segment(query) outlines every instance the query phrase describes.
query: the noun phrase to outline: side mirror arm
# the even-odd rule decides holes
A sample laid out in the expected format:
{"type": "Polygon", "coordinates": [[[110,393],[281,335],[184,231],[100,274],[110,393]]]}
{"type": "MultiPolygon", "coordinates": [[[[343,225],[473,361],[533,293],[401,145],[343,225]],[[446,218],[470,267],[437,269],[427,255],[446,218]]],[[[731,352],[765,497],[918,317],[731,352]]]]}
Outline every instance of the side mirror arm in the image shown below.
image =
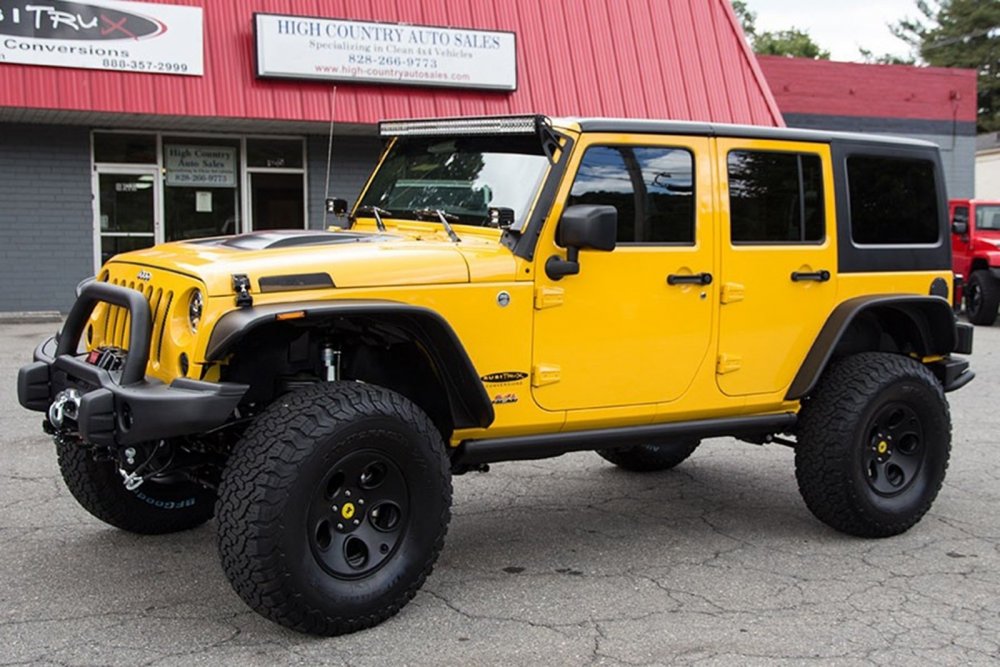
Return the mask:
{"type": "Polygon", "coordinates": [[[548,278],[554,281],[559,280],[568,275],[576,275],[580,273],[579,254],[579,248],[572,247],[567,248],[567,257],[564,261],[559,255],[552,255],[546,260],[545,267],[545,271],[548,278]]]}

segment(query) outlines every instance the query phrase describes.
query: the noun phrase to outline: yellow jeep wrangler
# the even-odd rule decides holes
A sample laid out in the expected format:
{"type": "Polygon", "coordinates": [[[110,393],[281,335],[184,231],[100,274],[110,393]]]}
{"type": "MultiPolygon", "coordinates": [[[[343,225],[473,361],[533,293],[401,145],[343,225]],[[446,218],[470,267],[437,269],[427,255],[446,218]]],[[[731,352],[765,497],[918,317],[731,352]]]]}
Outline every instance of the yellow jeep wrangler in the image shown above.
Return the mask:
{"type": "Polygon", "coordinates": [[[957,324],[949,300],[952,282],[946,196],[938,150],[929,143],[855,135],[691,123],[528,116],[383,122],[386,150],[349,217],[344,200],[332,201],[345,226],[327,231],[273,231],[172,243],[117,256],[84,285],[59,335],[41,345],[18,377],[19,401],[45,414],[67,486],[85,509],[108,524],[137,533],[162,533],[190,528],[216,516],[222,565],[236,591],[254,610],[290,628],[334,635],[374,625],[398,611],[419,589],[443,546],[452,498],[451,476],[498,462],[590,450],[628,471],[660,471],[679,465],[704,438],[724,436],[794,447],[797,481],[807,507],[822,521],[847,534],[880,538],[907,531],[928,510],[942,484],[950,452],[951,425],[946,394],[974,378],[961,354],[972,351],[972,327],[957,324]]]}

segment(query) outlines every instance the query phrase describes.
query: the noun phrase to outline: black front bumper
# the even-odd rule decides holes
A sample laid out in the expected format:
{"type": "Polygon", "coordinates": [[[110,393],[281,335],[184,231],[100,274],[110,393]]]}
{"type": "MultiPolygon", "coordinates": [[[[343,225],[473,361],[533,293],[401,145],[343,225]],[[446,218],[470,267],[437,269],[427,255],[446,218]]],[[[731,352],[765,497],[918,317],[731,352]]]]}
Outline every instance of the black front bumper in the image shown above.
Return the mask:
{"type": "Polygon", "coordinates": [[[184,378],[175,379],[169,386],[156,379],[144,376],[148,361],[151,323],[149,306],[141,292],[103,283],[90,283],[83,288],[61,332],[38,347],[34,353],[35,362],[20,369],[17,383],[19,404],[30,410],[46,412],[62,391],[75,388],[81,395],[75,423],[80,436],[85,441],[106,446],[135,444],[141,442],[201,433],[226,423],[249,386],[243,384],[206,382],[184,378]],[[80,338],[92,310],[100,301],[127,308],[130,312],[130,348],[122,370],[114,372],[87,363],[84,355],[77,354],[80,338]]]}

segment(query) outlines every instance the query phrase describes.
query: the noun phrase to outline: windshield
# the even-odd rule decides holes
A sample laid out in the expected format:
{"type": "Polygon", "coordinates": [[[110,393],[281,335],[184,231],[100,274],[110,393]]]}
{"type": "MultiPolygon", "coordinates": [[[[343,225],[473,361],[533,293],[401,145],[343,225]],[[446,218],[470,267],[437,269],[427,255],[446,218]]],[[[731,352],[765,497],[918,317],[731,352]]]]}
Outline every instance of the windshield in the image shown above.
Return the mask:
{"type": "Polygon", "coordinates": [[[975,224],[977,230],[989,230],[993,231],[1000,230],[1000,205],[986,205],[976,204],[976,219],[975,224]]]}
{"type": "Polygon", "coordinates": [[[453,221],[464,225],[491,226],[490,209],[508,209],[514,213],[512,228],[517,229],[524,223],[549,164],[536,137],[467,137],[444,139],[440,137],[402,137],[395,142],[356,210],[359,215],[370,216],[373,207],[378,207],[384,217],[427,219],[427,211],[441,210],[453,221]]]}

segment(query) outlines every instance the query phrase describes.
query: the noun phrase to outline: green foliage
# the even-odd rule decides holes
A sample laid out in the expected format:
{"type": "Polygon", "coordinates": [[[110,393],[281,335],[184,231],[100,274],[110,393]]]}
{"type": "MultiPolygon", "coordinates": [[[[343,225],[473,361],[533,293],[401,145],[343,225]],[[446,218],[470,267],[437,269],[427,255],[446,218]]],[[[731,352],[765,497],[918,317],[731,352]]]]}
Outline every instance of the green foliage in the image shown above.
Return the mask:
{"type": "Polygon", "coordinates": [[[793,27],[788,30],[757,32],[756,25],[756,13],[750,10],[745,0],[732,0],[732,6],[747,38],[754,52],[759,54],[809,58],[814,59],[829,59],[830,53],[820,48],[811,38],[807,32],[793,27]]]}
{"type": "Polygon", "coordinates": [[[865,63],[870,64],[901,65],[915,65],[916,61],[913,57],[903,57],[888,53],[880,55],[876,55],[871,50],[859,47],[859,52],[865,63]]]}
{"type": "Polygon", "coordinates": [[[756,33],[755,20],[756,22],[756,14],[749,9],[746,2],[742,0],[733,0],[732,5],[738,19],[748,39],[752,40],[756,33]]]}
{"type": "Polygon", "coordinates": [[[754,51],[759,54],[768,55],[774,55],[829,60],[830,52],[822,49],[812,40],[808,33],[793,27],[786,30],[771,32],[770,31],[757,34],[752,43],[754,51]]]}
{"type": "Polygon", "coordinates": [[[893,34],[912,46],[924,62],[932,66],[971,68],[978,71],[978,132],[1000,131],[1000,0],[942,0],[932,3],[925,0],[916,0],[919,18],[905,18],[891,26],[893,34]]]}

